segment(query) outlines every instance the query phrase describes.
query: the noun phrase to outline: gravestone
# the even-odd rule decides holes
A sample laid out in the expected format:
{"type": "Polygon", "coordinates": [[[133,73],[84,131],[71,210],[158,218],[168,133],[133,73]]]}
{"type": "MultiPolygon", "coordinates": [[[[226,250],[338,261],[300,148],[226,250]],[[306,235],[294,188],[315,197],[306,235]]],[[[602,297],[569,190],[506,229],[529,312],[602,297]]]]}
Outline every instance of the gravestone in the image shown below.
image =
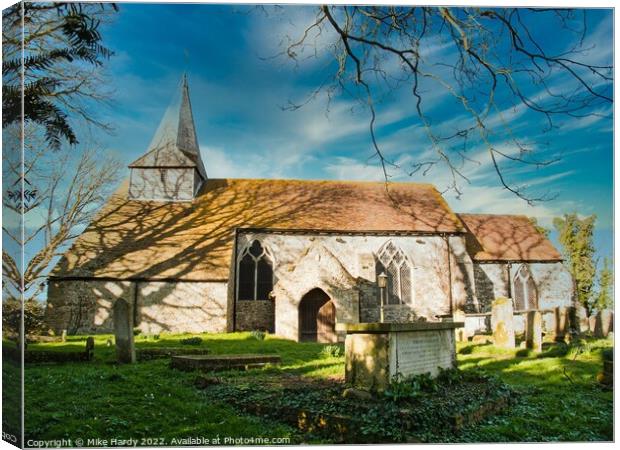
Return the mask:
{"type": "Polygon", "coordinates": [[[528,311],[526,318],[526,348],[534,350],[536,352],[542,352],[542,314],[538,311],[528,311]]]}
{"type": "Polygon", "coordinates": [[[596,327],[596,314],[593,314],[588,317],[589,327],[589,331],[593,334],[596,327]]]}
{"type": "Polygon", "coordinates": [[[95,344],[94,337],[90,336],[89,336],[86,341],[85,355],[87,360],[90,361],[93,359],[94,353],[94,348],[95,344]]]}
{"type": "Polygon", "coordinates": [[[613,312],[607,309],[603,309],[605,310],[598,311],[596,315],[594,331],[594,336],[598,338],[606,338],[612,329],[613,323],[613,312]]]}
{"type": "Polygon", "coordinates": [[[567,336],[569,323],[568,316],[568,311],[566,307],[555,307],[554,310],[555,321],[554,340],[557,342],[564,342],[567,336]]]}
{"type": "Polygon", "coordinates": [[[113,313],[113,317],[115,336],[115,340],[117,359],[118,363],[135,363],[135,355],[133,329],[133,318],[131,308],[127,301],[123,299],[119,299],[114,303],[113,313]]]}
{"type": "MultiPolygon", "coordinates": [[[[461,328],[455,328],[456,342],[468,342],[468,335],[467,330],[465,326],[461,328]]],[[[456,310],[453,315],[452,322],[461,322],[465,324],[466,320],[466,316],[464,312],[460,310],[456,310]]]]}
{"type": "Polygon", "coordinates": [[[507,298],[501,297],[492,302],[492,310],[491,321],[494,345],[498,347],[511,349],[515,348],[515,336],[513,322],[513,310],[512,301],[507,298]]]}
{"type": "Polygon", "coordinates": [[[61,342],[66,342],[67,336],[67,330],[65,329],[63,329],[61,333],[61,342]]]}
{"type": "Polygon", "coordinates": [[[579,325],[579,330],[580,334],[585,334],[589,332],[590,328],[589,321],[586,308],[581,305],[576,308],[576,312],[579,325]]]}
{"type": "Polygon", "coordinates": [[[566,316],[568,332],[568,336],[571,342],[579,338],[580,331],[580,324],[579,319],[577,314],[577,310],[574,306],[566,307],[566,316]]]}

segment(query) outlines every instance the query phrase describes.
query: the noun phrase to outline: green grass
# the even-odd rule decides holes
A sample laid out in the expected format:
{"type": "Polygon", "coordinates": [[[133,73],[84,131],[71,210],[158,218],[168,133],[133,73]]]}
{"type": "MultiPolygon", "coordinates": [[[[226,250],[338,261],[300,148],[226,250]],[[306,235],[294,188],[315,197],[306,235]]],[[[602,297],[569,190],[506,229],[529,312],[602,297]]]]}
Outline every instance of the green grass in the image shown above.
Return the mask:
{"type": "Polygon", "coordinates": [[[548,346],[541,355],[531,354],[521,357],[515,355],[524,352],[497,349],[489,345],[459,345],[460,352],[469,347],[465,354],[459,354],[459,368],[466,370],[478,369],[498,376],[519,392],[517,404],[505,413],[491,418],[483,423],[463,431],[456,441],[483,442],[511,441],[516,442],[569,441],[613,441],[613,392],[601,388],[596,379],[597,373],[602,370],[602,350],[612,346],[611,341],[599,340],[585,343],[585,347],[571,346],[559,352],[557,346],[548,346]]]}
{"type": "MultiPolygon", "coordinates": [[[[26,420],[26,437],[38,439],[77,438],[126,438],[161,437],[166,439],[196,436],[208,437],[290,437],[293,444],[309,441],[294,429],[273,419],[265,419],[241,413],[228,405],[208,397],[208,391],[196,389],[193,384],[196,374],[176,371],[169,368],[167,359],[147,361],[132,365],[119,366],[114,363],[114,347],[106,344],[113,336],[100,335],[95,337],[95,361],[88,363],[28,364],[25,372],[26,420]]],[[[550,349],[541,355],[516,356],[517,351],[500,350],[488,345],[459,345],[459,367],[464,370],[480,370],[497,376],[518,391],[517,403],[508,410],[456,435],[437,436],[436,441],[479,442],[508,441],[613,440],[613,392],[600,389],[595,376],[602,369],[601,350],[611,347],[611,341],[591,341],[586,352],[578,354],[572,347],[562,352],[550,349]]],[[[207,348],[212,354],[239,353],[280,354],[282,366],[224,375],[258,380],[271,374],[293,374],[308,377],[328,378],[344,376],[344,358],[331,356],[323,351],[324,345],[312,343],[297,343],[269,336],[263,341],[253,338],[250,333],[200,334],[203,342],[190,348],[207,348]]],[[[191,335],[162,335],[158,338],[136,335],[136,348],[157,347],[184,347],[179,341],[191,335]]],[[[30,344],[29,350],[80,350],[84,348],[86,336],[68,338],[66,343],[30,344]]]]}

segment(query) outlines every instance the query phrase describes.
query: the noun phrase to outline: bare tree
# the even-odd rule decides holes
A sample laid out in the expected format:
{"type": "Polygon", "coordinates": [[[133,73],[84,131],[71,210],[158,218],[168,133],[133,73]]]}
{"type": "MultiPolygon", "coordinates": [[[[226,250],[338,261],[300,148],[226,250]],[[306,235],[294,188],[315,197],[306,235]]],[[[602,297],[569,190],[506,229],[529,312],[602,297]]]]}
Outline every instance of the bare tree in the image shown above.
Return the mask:
{"type": "MultiPolygon", "coordinates": [[[[23,196],[12,196],[11,189],[3,189],[3,207],[14,212],[16,217],[22,214],[22,224],[3,223],[3,236],[6,240],[3,255],[4,289],[9,295],[26,301],[39,295],[44,287],[43,281],[57,260],[74,238],[82,232],[117,183],[120,171],[120,163],[93,146],[84,149],[63,147],[57,152],[48,152],[43,131],[27,126],[24,144],[25,161],[22,167],[21,158],[11,158],[11,153],[3,154],[3,176],[5,180],[18,178],[23,174],[24,179],[35,181],[37,186],[25,191],[23,196]],[[7,244],[23,249],[25,257],[23,275],[17,256],[18,252],[11,252],[6,249],[7,244]]],[[[18,125],[5,129],[9,139],[18,140],[21,134],[18,125]]]]}
{"type": "Polygon", "coordinates": [[[533,196],[507,176],[507,167],[522,166],[541,167],[556,162],[556,157],[539,158],[535,153],[532,141],[521,138],[511,127],[509,111],[532,111],[544,119],[544,131],[554,127],[559,116],[580,117],[605,114],[612,102],[613,67],[611,61],[595,62],[587,56],[592,47],[585,44],[588,33],[586,10],[576,10],[464,7],[338,6],[323,5],[316,8],[316,14],[310,24],[297,35],[284,37],[282,54],[296,61],[315,56],[323,50],[330,51],[337,62],[326,67],[328,76],[306,100],[292,103],[286,108],[297,110],[320,93],[326,93],[330,102],[337,95],[344,93],[355,97],[370,113],[369,129],[373,147],[387,181],[394,170],[404,170],[410,175],[420,172],[426,175],[434,167],[442,165],[450,172],[452,181],[448,187],[460,195],[462,184],[470,181],[463,168],[474,161],[470,151],[472,141],[482,145],[502,186],[529,203],[547,199],[549,195],[533,196]],[[377,106],[382,97],[405,87],[412,97],[411,108],[424,129],[432,150],[432,158],[417,159],[408,167],[402,167],[386,155],[377,137],[377,106]],[[439,126],[432,116],[433,93],[446,94],[463,118],[450,129],[439,126]],[[509,142],[509,150],[497,144],[509,142]],[[436,55],[438,47],[443,50],[440,57],[436,55]]]}

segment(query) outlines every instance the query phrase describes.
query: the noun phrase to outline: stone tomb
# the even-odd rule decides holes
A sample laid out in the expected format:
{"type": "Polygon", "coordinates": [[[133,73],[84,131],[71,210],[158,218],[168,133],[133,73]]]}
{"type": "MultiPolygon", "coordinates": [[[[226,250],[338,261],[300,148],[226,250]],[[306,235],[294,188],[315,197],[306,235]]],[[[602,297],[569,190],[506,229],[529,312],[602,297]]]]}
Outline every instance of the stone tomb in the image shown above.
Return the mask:
{"type": "Polygon", "coordinates": [[[386,389],[393,377],[399,374],[405,377],[427,373],[436,376],[441,368],[456,368],[455,329],[464,327],[464,322],[418,322],[416,323],[381,323],[337,324],[337,330],[346,332],[345,348],[346,366],[346,382],[358,388],[374,391],[382,391],[386,389]]]}

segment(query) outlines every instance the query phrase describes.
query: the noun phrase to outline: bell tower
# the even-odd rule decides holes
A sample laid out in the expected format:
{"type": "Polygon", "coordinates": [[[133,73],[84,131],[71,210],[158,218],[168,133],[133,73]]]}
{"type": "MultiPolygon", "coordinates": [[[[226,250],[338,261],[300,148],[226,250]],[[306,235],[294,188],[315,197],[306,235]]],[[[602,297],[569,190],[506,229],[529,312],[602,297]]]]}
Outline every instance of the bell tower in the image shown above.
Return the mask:
{"type": "Polygon", "coordinates": [[[169,201],[191,201],[208,178],[200,154],[191,106],[187,76],[183,75],[179,91],[166,111],[154,136],[145,154],[129,165],[130,175],[129,198],[140,200],[169,201]]]}

